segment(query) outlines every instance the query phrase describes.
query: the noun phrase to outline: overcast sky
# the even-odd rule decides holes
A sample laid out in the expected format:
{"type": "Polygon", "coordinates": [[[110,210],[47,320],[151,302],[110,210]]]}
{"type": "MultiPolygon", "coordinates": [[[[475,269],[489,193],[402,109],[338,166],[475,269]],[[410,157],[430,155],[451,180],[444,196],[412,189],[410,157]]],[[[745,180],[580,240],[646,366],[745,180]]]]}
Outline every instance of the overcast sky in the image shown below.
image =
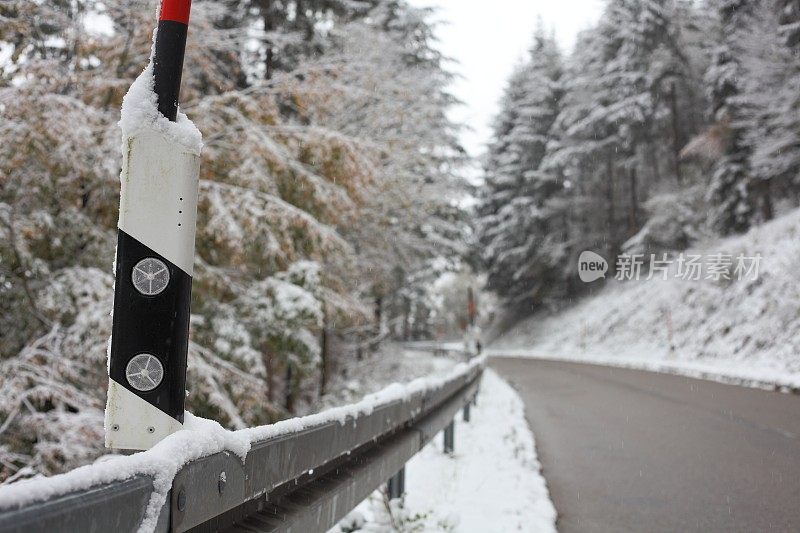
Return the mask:
{"type": "Polygon", "coordinates": [[[566,51],[571,50],[577,33],[598,19],[604,0],[409,0],[412,5],[438,8],[434,20],[442,22],[437,29],[441,51],[459,62],[451,68],[464,78],[453,84],[453,93],[466,104],[453,112],[453,118],[470,126],[474,131],[464,133],[462,141],[472,156],[479,156],[490,134],[490,122],[497,110],[497,104],[508,77],[514,66],[524,55],[531,43],[537,17],[541,17],[546,27],[552,27],[561,46],[566,51]]]}

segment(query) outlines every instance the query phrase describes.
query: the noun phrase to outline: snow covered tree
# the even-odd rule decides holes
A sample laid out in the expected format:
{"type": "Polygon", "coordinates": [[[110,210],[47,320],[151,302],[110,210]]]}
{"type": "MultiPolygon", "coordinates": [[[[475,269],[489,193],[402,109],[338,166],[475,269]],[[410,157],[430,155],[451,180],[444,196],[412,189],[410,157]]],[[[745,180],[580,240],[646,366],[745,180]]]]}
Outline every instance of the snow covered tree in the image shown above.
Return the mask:
{"type": "MultiPolygon", "coordinates": [[[[446,109],[455,102],[446,90],[452,76],[444,70],[442,57],[433,47],[431,31],[424,21],[429,11],[409,8],[402,2],[390,1],[379,5],[372,11],[368,21],[354,21],[329,33],[333,45],[328,55],[308,64],[306,68],[331,77],[318,76],[299,85],[300,96],[313,104],[313,120],[323,127],[345,133],[358,142],[359,150],[373,158],[373,173],[369,193],[362,196],[357,212],[365,224],[343,224],[339,230],[358,252],[361,294],[372,299],[382,320],[398,320],[404,314],[402,302],[409,293],[420,295],[425,291],[408,286],[423,283],[437,271],[443,257],[454,268],[465,251],[464,213],[457,205],[465,193],[465,186],[456,172],[464,157],[456,139],[456,129],[446,115],[446,109]]],[[[374,335],[381,335],[381,325],[375,324],[374,335]]]]}
{"type": "Polygon", "coordinates": [[[672,21],[675,7],[671,2],[659,1],[636,2],[624,0],[610,1],[597,28],[590,29],[580,37],[578,48],[581,52],[572,58],[565,81],[564,109],[556,122],[558,138],[547,154],[545,168],[561,170],[574,186],[573,193],[581,208],[591,210],[592,198],[603,199],[597,213],[587,215],[582,232],[586,243],[613,256],[625,240],[637,232],[642,225],[641,198],[647,196],[649,187],[660,182],[664,173],[674,174],[678,182],[681,171],[677,158],[684,127],[676,101],[687,98],[682,94],[688,77],[685,57],[678,43],[678,33],[672,21]],[[667,131],[673,138],[668,150],[657,140],[667,136],[667,131]]]}
{"type": "Polygon", "coordinates": [[[759,3],[748,21],[748,31],[744,33],[741,45],[744,51],[742,62],[741,96],[738,103],[742,106],[741,115],[742,137],[750,152],[750,164],[754,186],[764,191],[760,199],[760,219],[769,219],[772,215],[772,197],[797,197],[800,183],[800,61],[798,41],[800,22],[800,3],[787,1],[759,3]]]}
{"type": "Polygon", "coordinates": [[[524,144],[540,131],[521,128],[531,87],[542,87],[527,80],[529,62],[512,73],[498,114],[486,164],[486,183],[480,198],[477,251],[485,257],[489,288],[501,294],[506,304],[564,302],[592,287],[576,282],[577,257],[582,250],[592,250],[606,257],[612,265],[620,251],[645,254],[682,250],[712,232],[724,234],[743,231],[772,217],[774,209],[800,204],[798,177],[800,170],[800,66],[797,53],[800,46],[800,4],[794,0],[709,0],[702,3],[678,0],[607,0],[599,21],[581,34],[557,81],[561,92],[555,118],[548,121],[547,140],[543,145],[524,144]]]}
{"type": "MultiPolygon", "coordinates": [[[[742,90],[742,45],[745,29],[752,12],[752,3],[739,0],[715,0],[714,6],[717,16],[718,45],[714,51],[712,63],[706,75],[713,119],[725,131],[725,147],[723,156],[717,161],[707,195],[712,206],[709,216],[710,223],[715,230],[723,234],[744,231],[749,227],[756,212],[759,193],[765,189],[767,182],[756,182],[750,167],[750,148],[746,142],[743,121],[743,106],[740,97],[742,90]]],[[[769,197],[761,193],[764,200],[769,197]]]]}
{"type": "MultiPolygon", "coordinates": [[[[452,100],[443,89],[449,77],[434,53],[418,37],[431,34],[422,15],[400,2],[391,2],[393,14],[405,24],[387,21],[381,2],[317,1],[194,1],[180,105],[204,133],[187,383],[187,409],[233,428],[268,422],[313,408],[319,393],[323,329],[349,331],[368,323],[372,315],[374,285],[399,267],[409,272],[426,269],[437,256],[450,254],[462,231],[461,221],[450,218],[454,195],[433,197],[434,191],[451,186],[459,156],[453,127],[445,115],[452,100]],[[263,65],[271,46],[270,76],[263,65]]],[[[128,87],[148,62],[157,0],[145,4],[123,1],[34,3],[14,0],[0,4],[0,137],[0,297],[0,480],[55,472],[90,461],[101,452],[107,342],[111,327],[112,268],[119,187],[119,109],[128,87]]],[[[353,352],[346,346],[330,357],[348,357],[353,352]]]]}
{"type": "Polygon", "coordinates": [[[546,36],[540,28],[535,35],[529,59],[515,70],[504,95],[501,113],[495,122],[494,139],[490,147],[486,168],[486,189],[479,210],[478,239],[483,250],[482,257],[488,272],[487,286],[512,304],[539,300],[549,288],[564,259],[562,214],[555,200],[564,189],[560,173],[543,171],[540,167],[552,135],[552,126],[558,114],[562,92],[560,84],[562,73],[561,57],[553,38],[546,36]]]}
{"type": "Polygon", "coordinates": [[[492,216],[487,225],[483,219],[481,249],[488,258],[489,286],[511,301],[533,297],[534,305],[550,300],[565,300],[581,289],[575,282],[577,258],[582,250],[592,250],[613,258],[627,244],[645,250],[666,244],[680,248],[699,233],[689,229],[682,236],[670,230],[681,225],[667,214],[650,209],[670,204],[665,198],[680,198],[688,210],[694,209],[701,164],[681,158],[683,146],[700,129],[705,102],[700,74],[706,67],[703,33],[694,5],[670,0],[609,0],[599,24],[580,34],[573,54],[567,59],[558,80],[561,93],[542,150],[514,142],[515,122],[525,107],[524,70],[513,73],[497,122],[495,136],[488,155],[487,183],[481,208],[492,216]],[[548,199],[542,203],[527,203],[522,184],[546,185],[546,189],[530,196],[548,199]],[[527,277],[526,290],[513,286],[513,280],[527,277]],[[648,225],[648,217],[657,217],[660,222],[648,225]],[[665,195],[662,200],[648,202],[657,195],[665,195]],[[693,194],[675,194],[685,188],[693,194]],[[540,180],[524,181],[537,175],[540,180]]]}

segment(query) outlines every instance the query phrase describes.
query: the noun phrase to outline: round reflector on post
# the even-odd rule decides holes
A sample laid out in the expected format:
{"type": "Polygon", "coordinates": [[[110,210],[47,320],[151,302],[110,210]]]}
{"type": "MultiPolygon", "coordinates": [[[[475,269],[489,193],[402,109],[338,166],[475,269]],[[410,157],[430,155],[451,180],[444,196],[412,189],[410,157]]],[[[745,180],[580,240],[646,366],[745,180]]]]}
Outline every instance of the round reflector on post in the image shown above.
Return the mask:
{"type": "Polygon", "coordinates": [[[156,258],[145,258],[138,262],[134,267],[132,273],[132,282],[137,291],[144,295],[151,296],[161,293],[168,285],[170,276],[168,267],[165,263],[156,258]]]}
{"type": "Polygon", "coordinates": [[[162,363],[152,354],[143,353],[135,356],[129,361],[126,367],[126,378],[131,387],[139,391],[145,392],[155,389],[161,382],[164,375],[164,371],[162,363]]]}

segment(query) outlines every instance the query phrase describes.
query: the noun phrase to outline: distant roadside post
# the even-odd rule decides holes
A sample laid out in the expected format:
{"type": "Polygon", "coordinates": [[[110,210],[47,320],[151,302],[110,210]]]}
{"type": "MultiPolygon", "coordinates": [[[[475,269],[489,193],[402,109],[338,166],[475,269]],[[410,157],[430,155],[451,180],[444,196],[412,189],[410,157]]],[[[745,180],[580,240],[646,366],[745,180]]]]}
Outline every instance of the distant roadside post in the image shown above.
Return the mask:
{"type": "Polygon", "coordinates": [[[469,327],[475,327],[476,306],[473,288],[469,285],[467,293],[467,305],[468,323],[469,327]]]}
{"type": "Polygon", "coordinates": [[[112,333],[109,358],[109,384],[105,423],[105,445],[110,448],[146,450],[166,436],[180,429],[184,420],[185,388],[200,156],[157,125],[165,118],[174,123],[178,115],[178,103],[191,0],[162,0],[152,65],[153,90],[156,94],[159,117],[154,112],[152,124],[146,123],[124,139],[118,240],[115,265],[115,288],[112,333]]]}
{"type": "Polygon", "coordinates": [[[470,285],[467,290],[467,317],[468,315],[467,328],[465,338],[465,348],[470,354],[480,355],[482,348],[480,338],[480,330],[476,323],[477,311],[476,301],[473,289],[470,285]]]}

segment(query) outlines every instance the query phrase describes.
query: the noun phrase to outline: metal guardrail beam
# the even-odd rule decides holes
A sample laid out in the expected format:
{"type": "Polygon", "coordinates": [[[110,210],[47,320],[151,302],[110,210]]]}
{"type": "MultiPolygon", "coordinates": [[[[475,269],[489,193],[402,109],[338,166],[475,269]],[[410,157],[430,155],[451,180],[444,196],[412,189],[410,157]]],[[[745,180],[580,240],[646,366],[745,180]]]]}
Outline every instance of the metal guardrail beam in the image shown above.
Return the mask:
{"type": "Polygon", "coordinates": [[[419,451],[419,438],[411,431],[404,431],[350,460],[330,473],[316,479],[282,498],[276,503],[267,503],[262,510],[233,525],[225,532],[261,532],[265,533],[280,532],[322,532],[333,526],[391,476],[412,456],[419,451]]]}
{"type": "MultiPolygon", "coordinates": [[[[441,431],[476,394],[483,367],[475,366],[437,388],[417,391],[408,398],[376,406],[372,412],[322,424],[254,443],[244,462],[231,453],[222,452],[190,462],[178,472],[159,518],[156,532],[219,531],[236,525],[238,531],[291,531],[307,533],[326,530],[404,466],[405,462],[441,431]]],[[[18,509],[0,507],[0,533],[69,531],[121,533],[138,529],[153,491],[153,480],[145,475],[59,496],[18,509]]]]}
{"type": "MultiPolygon", "coordinates": [[[[232,509],[243,502],[265,495],[284,484],[298,479],[363,446],[376,442],[382,437],[433,411],[447,412],[451,421],[454,415],[444,403],[467,385],[477,381],[480,372],[478,368],[449,382],[439,389],[417,393],[406,401],[393,402],[375,409],[371,414],[347,419],[345,423],[332,422],[273,439],[254,444],[247,456],[244,465],[233,455],[225,453],[217,454],[192,462],[180,471],[173,482],[171,527],[177,533],[184,532],[232,509]],[[223,472],[227,485],[221,493],[218,489],[218,481],[223,472]],[[183,510],[179,504],[179,499],[184,500],[183,510]]],[[[425,426],[425,442],[431,438],[430,432],[439,430],[425,426]]],[[[466,400],[459,395],[456,410],[463,406],[466,400]]]]}
{"type": "Polygon", "coordinates": [[[434,341],[407,341],[402,344],[407,350],[430,352],[437,356],[444,356],[449,353],[457,354],[467,360],[479,354],[474,351],[467,348],[461,342],[455,341],[442,344],[434,341]]]}
{"type": "MultiPolygon", "coordinates": [[[[134,530],[142,521],[153,490],[153,480],[146,476],[138,476],[124,481],[93,487],[87,490],[70,493],[20,509],[0,510],[0,533],[18,533],[68,531],[87,533],[102,533],[134,530]]],[[[164,508],[161,512],[156,532],[168,532],[168,509],[164,508]]]]}
{"type": "Polygon", "coordinates": [[[231,533],[278,533],[300,532],[307,533],[325,531],[334,525],[377,488],[398,472],[408,460],[412,457],[453,419],[457,412],[477,393],[478,383],[477,379],[464,387],[444,405],[415,423],[358,453],[351,454],[345,462],[287,494],[269,501],[265,498],[247,514],[242,513],[238,520],[232,519],[228,528],[217,522],[216,529],[197,528],[197,531],[225,531],[231,533]]]}

